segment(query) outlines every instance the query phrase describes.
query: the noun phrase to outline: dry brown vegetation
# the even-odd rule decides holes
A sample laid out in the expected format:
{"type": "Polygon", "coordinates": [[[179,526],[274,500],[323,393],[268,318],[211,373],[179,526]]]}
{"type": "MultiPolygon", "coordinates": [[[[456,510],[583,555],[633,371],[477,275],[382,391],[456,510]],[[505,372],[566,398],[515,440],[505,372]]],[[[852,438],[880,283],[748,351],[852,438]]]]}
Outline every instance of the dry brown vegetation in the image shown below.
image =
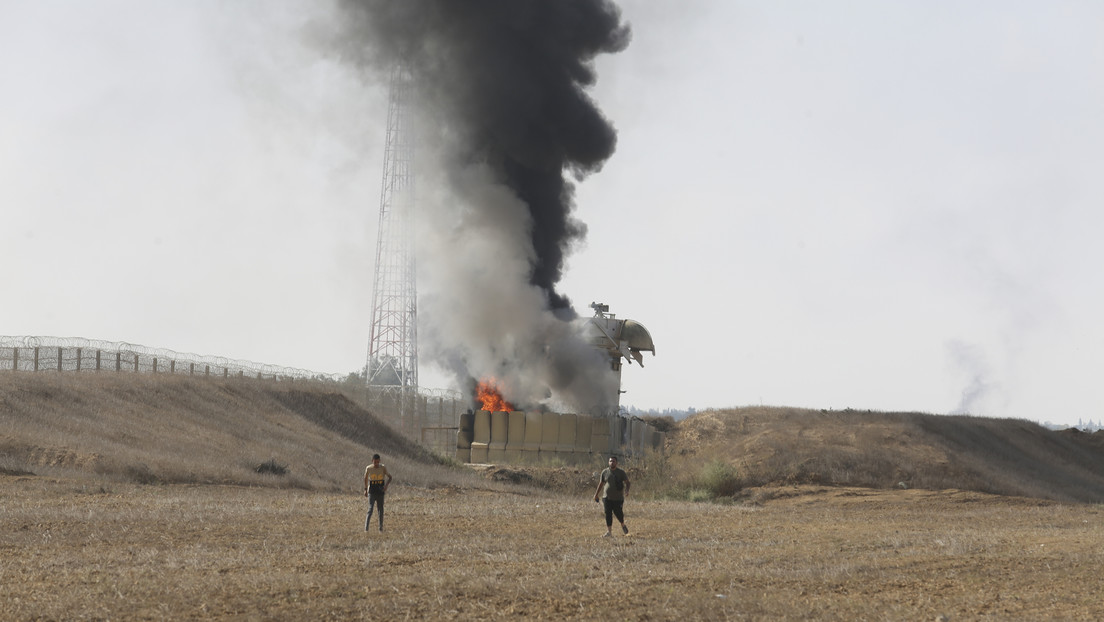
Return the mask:
{"type": "Polygon", "coordinates": [[[450,480],[455,472],[437,464],[429,453],[400,435],[335,390],[316,383],[246,379],[216,379],[128,374],[50,374],[0,373],[0,468],[21,469],[42,474],[92,473],[111,480],[145,483],[213,483],[308,488],[324,490],[350,490],[350,474],[362,469],[373,450],[388,454],[389,462],[409,472],[417,472],[418,484],[450,480]],[[256,472],[261,465],[270,462],[286,467],[285,477],[256,472]]]}
{"type": "Polygon", "coordinates": [[[600,512],[589,500],[598,463],[585,468],[523,469],[498,465],[477,471],[431,457],[336,391],[321,385],[123,375],[8,374],[0,374],[0,577],[5,619],[573,619],[938,619],[1102,619],[1098,572],[1104,560],[1104,507],[1099,506],[1101,436],[1050,432],[1026,422],[905,414],[746,409],[702,413],[672,428],[667,455],[629,461],[636,484],[626,508],[632,536],[603,539],[600,512]],[[380,451],[397,478],[388,499],[385,533],[365,532],[361,477],[367,454],[380,451]],[[285,474],[257,472],[263,464],[284,467],[285,474]]]}
{"type": "Polygon", "coordinates": [[[824,484],[884,488],[965,489],[996,494],[1026,496],[1063,501],[1104,503],[1104,432],[1089,434],[1071,430],[1057,432],[1028,421],[977,417],[859,411],[823,411],[758,407],[705,412],[685,420],[670,434],[668,459],[684,487],[693,487],[702,472],[719,463],[734,467],[737,489],[783,484],[824,484]]]}

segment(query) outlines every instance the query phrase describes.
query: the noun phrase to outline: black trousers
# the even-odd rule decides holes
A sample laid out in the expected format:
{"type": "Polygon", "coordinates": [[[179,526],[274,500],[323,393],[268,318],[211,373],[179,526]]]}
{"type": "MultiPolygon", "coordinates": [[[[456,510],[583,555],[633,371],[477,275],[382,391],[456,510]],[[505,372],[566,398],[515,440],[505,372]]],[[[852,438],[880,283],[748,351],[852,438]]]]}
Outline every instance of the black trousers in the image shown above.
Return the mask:
{"type": "Polygon", "coordinates": [[[382,530],[384,514],[384,493],[369,493],[369,509],[366,518],[365,527],[366,531],[369,528],[374,509],[378,504],[378,518],[379,526],[382,530]]]}
{"type": "Polygon", "coordinates": [[[620,523],[624,522],[623,506],[624,500],[618,500],[602,499],[603,503],[607,527],[612,527],[613,518],[615,515],[620,523]]]}

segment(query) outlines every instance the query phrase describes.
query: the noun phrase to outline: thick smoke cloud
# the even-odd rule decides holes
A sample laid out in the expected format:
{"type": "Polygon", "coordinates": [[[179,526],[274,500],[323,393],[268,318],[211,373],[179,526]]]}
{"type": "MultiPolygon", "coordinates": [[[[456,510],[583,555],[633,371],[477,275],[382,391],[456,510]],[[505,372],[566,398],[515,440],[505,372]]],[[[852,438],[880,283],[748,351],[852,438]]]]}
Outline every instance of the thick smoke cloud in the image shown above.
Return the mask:
{"type": "Polygon", "coordinates": [[[631,37],[616,5],[602,0],[343,0],[345,22],[337,42],[340,53],[380,80],[398,63],[408,68],[414,80],[418,113],[418,196],[422,352],[451,367],[462,381],[495,374],[512,400],[532,403],[546,399],[549,391],[578,410],[595,408],[611,390],[607,361],[580,342],[569,321],[576,316],[568,298],[556,290],[569,252],[585,238],[586,226],[574,216],[574,183],[599,170],[614,150],[617,134],[584,90],[595,83],[594,57],[623,50],[631,37]]]}

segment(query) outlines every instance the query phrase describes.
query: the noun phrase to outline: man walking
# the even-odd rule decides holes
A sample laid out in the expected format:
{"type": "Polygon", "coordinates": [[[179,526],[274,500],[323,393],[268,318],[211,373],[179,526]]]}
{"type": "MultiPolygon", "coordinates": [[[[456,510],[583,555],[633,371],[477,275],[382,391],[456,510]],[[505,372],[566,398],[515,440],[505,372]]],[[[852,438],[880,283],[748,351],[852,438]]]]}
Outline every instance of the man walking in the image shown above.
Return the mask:
{"type": "Polygon", "coordinates": [[[365,531],[369,530],[374,508],[378,505],[378,519],[379,531],[383,532],[384,506],[384,497],[392,478],[386,467],[380,463],[380,454],[374,454],[372,458],[372,464],[366,467],[364,478],[364,495],[369,498],[369,508],[365,523],[365,531]]]}
{"type": "Polygon", "coordinates": [[[613,517],[616,516],[621,526],[622,532],[627,535],[628,529],[624,521],[623,504],[630,487],[630,482],[626,472],[618,468],[618,460],[615,456],[611,456],[608,461],[609,467],[602,472],[593,500],[598,503],[600,494],[604,506],[605,518],[607,529],[603,537],[610,537],[613,517]]]}

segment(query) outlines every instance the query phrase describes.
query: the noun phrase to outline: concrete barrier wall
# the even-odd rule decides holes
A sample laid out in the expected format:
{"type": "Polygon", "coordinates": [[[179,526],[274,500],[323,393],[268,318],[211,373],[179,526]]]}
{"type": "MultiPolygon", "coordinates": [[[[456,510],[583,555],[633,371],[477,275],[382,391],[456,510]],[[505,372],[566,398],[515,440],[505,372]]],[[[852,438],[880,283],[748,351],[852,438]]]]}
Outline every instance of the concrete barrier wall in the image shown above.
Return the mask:
{"type": "Polygon", "coordinates": [[[630,455],[634,455],[643,454],[645,449],[645,432],[648,427],[642,420],[636,419],[629,420],[630,432],[630,455]]]}
{"type": "Polygon", "coordinates": [[[509,413],[504,411],[499,411],[490,413],[490,442],[488,446],[488,462],[495,463],[500,463],[505,461],[505,451],[507,442],[509,413]]]}
{"type": "Polygon", "coordinates": [[[593,417],[586,415],[524,412],[478,412],[461,414],[457,436],[456,456],[458,460],[471,463],[550,464],[586,464],[600,458],[602,462],[610,455],[630,456],[643,455],[649,451],[661,451],[666,437],[641,420],[621,418],[593,417]]]}
{"type": "Polygon", "coordinates": [[[523,447],[525,440],[526,426],[526,413],[519,411],[508,412],[507,437],[505,451],[505,462],[515,464],[522,462],[523,447]]]}
{"type": "Polygon", "coordinates": [[[471,447],[473,439],[474,429],[474,413],[461,413],[459,416],[456,449],[456,460],[463,463],[471,463],[471,447]]]}
{"type": "Polygon", "coordinates": [[[526,412],[524,417],[525,423],[524,441],[522,445],[522,455],[521,459],[523,463],[527,463],[534,464],[538,462],[541,439],[543,429],[541,419],[541,413],[530,413],[526,412]]]}
{"type": "Polygon", "coordinates": [[[584,464],[589,462],[592,453],[591,448],[591,441],[593,433],[594,419],[587,415],[577,415],[577,423],[576,440],[573,452],[575,464],[584,464]]]}
{"type": "Polygon", "coordinates": [[[491,414],[487,411],[481,410],[474,413],[474,428],[473,441],[471,447],[471,463],[488,463],[488,449],[491,438],[491,414]]]}
{"type": "Polygon", "coordinates": [[[610,434],[612,423],[608,418],[596,418],[592,426],[591,445],[591,452],[597,454],[605,454],[609,453],[611,446],[611,438],[610,434]]]}
{"type": "Polygon", "coordinates": [[[558,439],[556,451],[560,454],[573,454],[576,441],[576,436],[577,414],[560,414],[558,417],[558,439]]]}
{"type": "Polygon", "coordinates": [[[621,431],[622,427],[620,419],[611,418],[607,420],[608,426],[608,437],[607,452],[611,450],[615,447],[620,448],[624,446],[621,431]]]}
{"type": "Polygon", "coordinates": [[[542,454],[541,459],[543,461],[558,451],[559,439],[559,426],[558,415],[551,413],[540,413],[542,432],[541,437],[540,450],[542,454]]]}
{"type": "Polygon", "coordinates": [[[613,419],[614,428],[616,429],[616,435],[610,434],[619,440],[616,441],[618,447],[631,448],[631,420],[618,418],[620,419],[613,419]]]}

